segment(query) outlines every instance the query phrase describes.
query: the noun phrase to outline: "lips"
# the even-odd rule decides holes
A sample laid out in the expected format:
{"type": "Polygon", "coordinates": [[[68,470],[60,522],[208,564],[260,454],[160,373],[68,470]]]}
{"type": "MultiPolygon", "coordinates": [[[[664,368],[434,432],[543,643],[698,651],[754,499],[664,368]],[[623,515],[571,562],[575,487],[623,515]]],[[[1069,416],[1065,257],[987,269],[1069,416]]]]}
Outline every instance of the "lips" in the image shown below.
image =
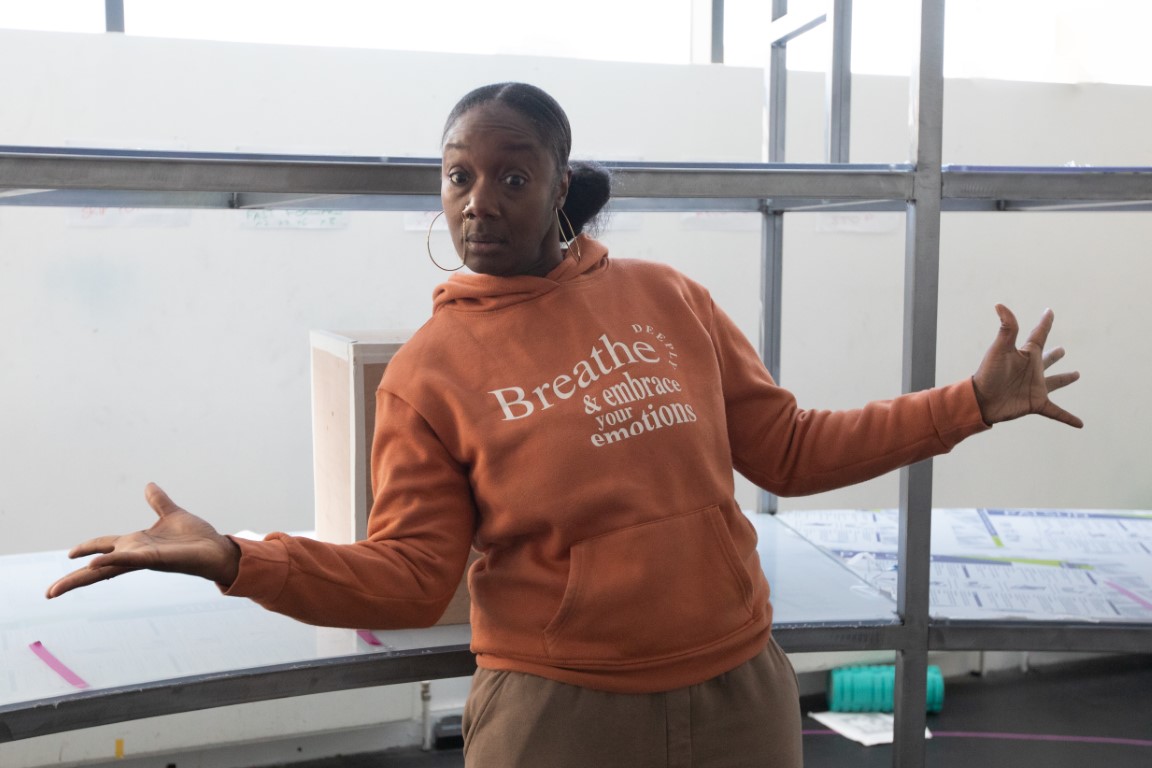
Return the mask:
{"type": "Polygon", "coordinates": [[[467,234],[465,239],[467,243],[472,244],[484,245],[499,244],[503,243],[505,239],[489,234],[472,232],[467,234]]]}
{"type": "Polygon", "coordinates": [[[477,256],[493,255],[501,251],[505,247],[506,243],[505,239],[490,235],[474,233],[469,233],[465,240],[465,254],[477,256]]]}

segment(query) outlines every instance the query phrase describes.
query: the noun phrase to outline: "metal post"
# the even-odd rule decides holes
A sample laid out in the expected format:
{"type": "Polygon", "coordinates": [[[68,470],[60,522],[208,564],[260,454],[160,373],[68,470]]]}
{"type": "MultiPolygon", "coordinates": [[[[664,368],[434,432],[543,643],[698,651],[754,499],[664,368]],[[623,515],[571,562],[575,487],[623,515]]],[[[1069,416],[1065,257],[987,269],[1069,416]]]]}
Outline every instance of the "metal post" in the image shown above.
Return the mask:
{"type": "MultiPolygon", "coordinates": [[[[771,163],[785,163],[786,110],[787,100],[787,55],[786,40],[772,43],[770,49],[767,71],[768,105],[768,135],[767,160],[771,163]]],[[[787,15],[787,0],[773,0],[772,9],[773,22],[787,15]]]]}
{"type": "Polygon", "coordinates": [[[832,50],[830,66],[826,78],[825,94],[826,102],[826,155],[828,163],[849,163],[851,108],[851,48],[852,0],[833,0],[829,10],[832,38],[832,50]]]}
{"type": "MultiPolygon", "coordinates": [[[[762,214],[762,324],[760,338],[760,348],[762,359],[775,381],[780,382],[780,369],[783,237],[784,212],[771,210],[766,204],[762,214]]],[[[778,496],[761,489],[757,498],[757,513],[775,514],[778,510],[778,496]]]]}
{"type": "Polygon", "coordinates": [[[121,33],[125,32],[125,24],[123,0],[105,0],[106,32],[117,32],[121,33]]]}
{"type": "MultiPolygon", "coordinates": [[[[761,357],[772,376],[779,384],[780,378],[781,313],[782,293],[781,288],[784,215],[782,211],[772,211],[766,203],[762,213],[762,325],[760,339],[761,357]]],[[[771,45],[767,70],[768,114],[767,160],[771,163],[785,162],[785,141],[787,78],[786,40],[771,45]]],[[[775,494],[760,489],[757,496],[757,512],[775,514],[778,510],[778,499],[775,494]]],[[[773,0],[772,20],[782,18],[787,12],[787,0],[773,0]]]]}
{"type": "Polygon", "coordinates": [[[725,0],[690,0],[691,24],[690,58],[693,64],[708,62],[722,65],[724,58],[724,10],[725,0]]]}
{"type": "MultiPolygon", "coordinates": [[[[908,202],[905,277],[903,391],[918,391],[935,385],[941,201],[944,0],[920,0],[920,52],[911,79],[911,143],[915,166],[913,199],[908,202]]],[[[926,692],[932,490],[932,464],[926,460],[901,471],[898,583],[898,611],[906,628],[906,643],[897,653],[895,701],[896,711],[893,758],[896,768],[922,768],[925,764],[926,692]]]]}
{"type": "Polygon", "coordinates": [[[711,62],[718,64],[723,63],[724,59],[724,0],[712,0],[711,44],[712,44],[711,62]]]}

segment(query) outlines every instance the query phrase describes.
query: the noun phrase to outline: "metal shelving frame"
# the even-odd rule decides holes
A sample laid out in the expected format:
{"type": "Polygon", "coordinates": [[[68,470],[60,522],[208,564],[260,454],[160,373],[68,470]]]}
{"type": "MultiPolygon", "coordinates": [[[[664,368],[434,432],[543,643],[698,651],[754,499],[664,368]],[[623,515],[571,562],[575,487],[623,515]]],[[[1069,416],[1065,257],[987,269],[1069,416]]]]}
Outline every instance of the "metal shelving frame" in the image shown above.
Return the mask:
{"type": "MultiPolygon", "coordinates": [[[[1152,190],[1152,169],[1109,169],[1064,175],[1057,169],[945,168],[942,161],[945,0],[920,0],[918,23],[919,47],[910,78],[910,142],[912,165],[907,172],[911,190],[904,202],[906,213],[904,318],[902,390],[909,393],[935,385],[941,215],[948,210],[1147,210],[1152,190]]],[[[1152,627],[1087,625],[1064,622],[956,622],[932,620],[929,603],[932,497],[932,461],[923,461],[900,471],[897,609],[901,624],[889,647],[896,649],[894,766],[919,768],[925,765],[926,679],[929,649],[969,650],[998,649],[1146,651],[1152,627]]],[[[773,0],[773,23],[768,35],[772,50],[768,68],[769,160],[784,161],[786,101],[786,47],[788,40],[825,22],[831,26],[832,54],[827,73],[826,156],[828,172],[844,180],[849,161],[851,97],[851,0],[826,0],[789,14],[787,0],[773,0]]],[[[765,361],[778,377],[783,213],[788,209],[770,203],[764,211],[765,361]]],[[[761,508],[774,512],[775,500],[764,494],[761,508]]]]}
{"type": "MultiPolygon", "coordinates": [[[[690,164],[616,163],[614,210],[760,212],[763,218],[763,355],[770,370],[778,377],[782,234],[786,213],[839,210],[905,211],[907,219],[904,326],[903,390],[914,391],[934,385],[941,215],[946,212],[1055,210],[1070,211],[1152,211],[1152,168],[944,167],[942,161],[944,0],[920,0],[920,47],[911,82],[911,164],[865,165],[849,163],[851,0],[829,0],[817,9],[788,14],[786,0],[773,0],[772,51],[766,74],[770,121],[767,164],[690,164]],[[800,165],[783,162],[787,40],[823,22],[832,24],[835,51],[828,81],[828,163],[800,165]]],[[[107,206],[254,209],[437,210],[439,203],[439,161],[387,158],[96,151],[35,147],[0,147],[0,206],[107,206]]],[[[779,627],[776,636],[788,652],[894,649],[897,653],[896,732],[892,761],[901,768],[923,766],[927,659],[929,650],[1025,650],[1147,652],[1152,626],[1132,624],[938,620],[929,615],[928,577],[933,465],[929,460],[901,471],[898,623],[779,627]]],[[[466,647],[456,646],[403,654],[348,657],[85,693],[0,711],[0,742],[147,716],[303,694],[469,674],[473,663],[466,647]]],[[[775,500],[765,496],[761,509],[771,511],[775,500]]]]}

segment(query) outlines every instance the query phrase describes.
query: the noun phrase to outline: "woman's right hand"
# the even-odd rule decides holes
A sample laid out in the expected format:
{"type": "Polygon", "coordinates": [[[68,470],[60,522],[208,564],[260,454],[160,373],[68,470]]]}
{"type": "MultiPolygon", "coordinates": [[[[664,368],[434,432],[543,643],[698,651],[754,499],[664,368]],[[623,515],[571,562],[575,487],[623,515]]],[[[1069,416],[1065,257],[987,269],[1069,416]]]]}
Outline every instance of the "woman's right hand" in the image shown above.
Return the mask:
{"type": "Polygon", "coordinates": [[[197,575],[227,586],[234,582],[239,566],[240,548],[229,538],[220,534],[209,523],[177,506],[158,485],[149,483],[145,491],[145,497],[159,518],[149,529],[129,534],[98,537],[79,544],[68,553],[71,559],[97,554],[87,565],[64,576],[49,587],[46,597],[54,598],[74,589],[112,578],[131,571],[144,569],[197,575]]]}

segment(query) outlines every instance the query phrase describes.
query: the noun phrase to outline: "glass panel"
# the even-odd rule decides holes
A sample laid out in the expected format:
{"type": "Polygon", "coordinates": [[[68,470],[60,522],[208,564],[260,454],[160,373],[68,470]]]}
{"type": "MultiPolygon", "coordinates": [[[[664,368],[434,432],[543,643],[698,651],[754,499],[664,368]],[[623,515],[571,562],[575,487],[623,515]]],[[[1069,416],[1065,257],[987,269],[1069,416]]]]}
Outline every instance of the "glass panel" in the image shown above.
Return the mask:
{"type": "Polygon", "coordinates": [[[686,64],[690,61],[691,25],[691,0],[633,0],[624,3],[612,0],[591,0],[560,10],[527,0],[496,0],[480,6],[465,0],[425,0],[419,3],[373,2],[362,0],[190,0],[159,3],[126,0],[126,32],[135,35],[229,41],[456,53],[525,55],[604,60],[686,64]]]}
{"type": "Polygon", "coordinates": [[[250,600],[222,597],[215,585],[201,579],[153,572],[138,573],[53,601],[44,600],[39,586],[75,566],[60,551],[0,557],[4,611],[0,618],[0,656],[8,685],[0,687],[0,705],[68,695],[86,689],[96,690],[177,678],[380,651],[467,644],[470,632],[467,624],[361,635],[354,630],[313,627],[265,610],[250,600]],[[36,658],[28,648],[37,642],[52,658],[36,658]]]}
{"type": "MultiPolygon", "coordinates": [[[[933,617],[957,620],[1026,620],[1152,624],[1152,561],[1147,552],[1152,543],[1152,512],[1127,510],[935,508],[933,516],[930,604],[933,617]]],[[[781,514],[782,520],[873,588],[893,597],[896,593],[898,512],[894,509],[874,510],[798,510],[781,514]]]]}
{"type": "Polygon", "coordinates": [[[444,278],[425,255],[426,216],[420,214],[325,211],[287,212],[217,210],[0,208],[4,280],[0,280],[0,325],[15,330],[0,347],[0,435],[0,508],[21,519],[20,534],[0,537],[0,553],[61,549],[92,536],[142,528],[151,514],[140,495],[146,482],[157,481],[181,503],[230,532],[310,529],[313,513],[308,333],[313,329],[416,328],[430,315],[432,288],[444,278]],[[33,525],[43,509],[60,510],[70,524],[33,525]]]}
{"type": "MultiPolygon", "coordinates": [[[[796,395],[800,408],[843,409],[859,407],[870,401],[892,398],[901,392],[905,219],[903,212],[842,211],[786,214],[784,228],[783,303],[780,383],[796,395]]],[[[779,500],[781,509],[866,508],[896,506],[898,497],[897,475],[893,473],[866,483],[823,494],[779,500]]]]}
{"type": "Polygon", "coordinates": [[[1054,166],[1152,166],[1152,151],[1142,127],[1152,118],[1152,88],[1084,83],[1073,88],[1060,84],[965,80],[950,83],[945,109],[943,160],[947,165],[1054,166]]]}
{"type": "MultiPolygon", "coordinates": [[[[222,597],[214,585],[198,579],[151,572],[138,573],[50,603],[26,586],[45,584],[70,565],[61,551],[0,557],[0,587],[5,613],[0,618],[0,656],[10,684],[0,688],[0,706],[65,696],[83,689],[97,690],[276,665],[377,652],[439,647],[467,643],[470,633],[466,624],[418,630],[362,632],[314,627],[268,612],[250,601],[222,597]],[[27,651],[37,643],[40,659],[27,651]]],[[[833,557],[825,556],[777,519],[766,515],[751,515],[760,538],[759,551],[773,588],[776,625],[835,623],[893,623],[894,601],[869,588],[833,557]]]]}
{"type": "Polygon", "coordinates": [[[890,595],[865,582],[858,574],[844,565],[837,555],[820,549],[793,528],[788,516],[750,515],[759,536],[758,552],[772,591],[775,625],[848,624],[858,623],[881,624],[895,623],[897,619],[894,592],[890,595]]]}
{"type": "Polygon", "coordinates": [[[1147,406],[1147,360],[1132,351],[1147,348],[1147,329],[1152,327],[1152,310],[1147,299],[1148,243],[1152,241],[1152,217],[1147,213],[1030,212],[1025,214],[953,213],[943,216],[940,293],[938,378],[948,381],[971,373],[999,327],[994,305],[1001,302],[1013,310],[1019,320],[1021,345],[1046,307],[1055,311],[1055,321],[1047,346],[1064,346],[1068,354],[1051,372],[1081,370],[1084,379],[1053,394],[1053,400],[1085,421],[1085,429],[1077,430],[1032,417],[995,427],[991,434],[974,437],[937,464],[934,472],[935,504],[946,507],[991,507],[1152,508],[1152,475],[1148,471],[1146,435],[1152,427],[1152,411],[1147,406]]]}

